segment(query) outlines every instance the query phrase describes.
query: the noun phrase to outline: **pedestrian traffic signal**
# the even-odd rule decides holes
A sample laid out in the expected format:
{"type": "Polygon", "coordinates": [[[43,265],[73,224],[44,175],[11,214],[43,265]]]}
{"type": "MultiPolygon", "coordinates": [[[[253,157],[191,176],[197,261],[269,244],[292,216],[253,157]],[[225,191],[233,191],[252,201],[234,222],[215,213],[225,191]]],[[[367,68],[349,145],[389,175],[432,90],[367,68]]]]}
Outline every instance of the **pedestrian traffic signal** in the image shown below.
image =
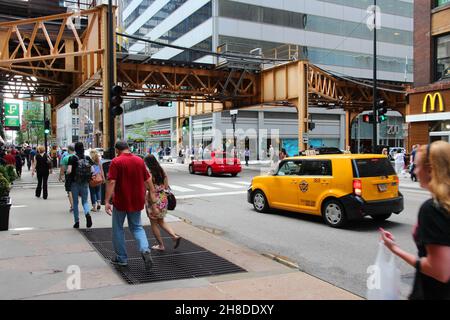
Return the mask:
{"type": "Polygon", "coordinates": [[[172,107],[172,102],[168,101],[157,101],[157,105],[160,107],[172,107]]]}
{"type": "Polygon", "coordinates": [[[374,119],[373,114],[366,114],[364,115],[363,116],[363,122],[368,123],[373,123],[374,119]]]}
{"type": "Polygon", "coordinates": [[[44,132],[46,135],[50,133],[50,120],[45,120],[44,132]]]}
{"type": "Polygon", "coordinates": [[[386,112],[388,111],[386,101],[381,99],[377,103],[377,113],[378,117],[377,118],[380,123],[387,120],[386,112]]]}
{"type": "Polygon", "coordinates": [[[123,101],[122,94],[123,92],[122,87],[118,86],[119,85],[114,85],[111,90],[111,113],[113,117],[118,116],[119,116],[123,113],[123,109],[121,105],[123,101]]]}

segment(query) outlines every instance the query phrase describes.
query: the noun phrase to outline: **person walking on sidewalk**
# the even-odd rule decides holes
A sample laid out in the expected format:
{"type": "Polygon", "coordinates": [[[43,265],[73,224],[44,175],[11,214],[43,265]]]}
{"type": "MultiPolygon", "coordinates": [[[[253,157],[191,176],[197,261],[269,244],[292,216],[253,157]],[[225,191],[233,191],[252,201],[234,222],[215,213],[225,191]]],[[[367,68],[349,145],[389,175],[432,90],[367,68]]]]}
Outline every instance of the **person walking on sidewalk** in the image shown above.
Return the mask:
{"type": "Polygon", "coordinates": [[[92,175],[91,168],[91,158],[84,156],[84,146],[82,142],[77,142],[75,145],[75,155],[68,160],[68,165],[67,174],[69,177],[71,185],[71,189],[73,200],[73,211],[75,224],[74,224],[73,228],[79,229],[79,211],[78,207],[79,201],[79,197],[81,195],[82,205],[86,219],[86,228],[92,228],[92,219],[89,213],[90,211],[88,202],[89,182],[92,175]]]}
{"type": "Polygon", "coordinates": [[[395,170],[397,174],[397,176],[404,175],[404,169],[405,165],[404,156],[403,152],[399,149],[398,148],[397,152],[394,157],[395,165],[395,170]]]}
{"type": "Polygon", "coordinates": [[[71,189],[71,182],[70,177],[67,173],[68,165],[68,163],[70,159],[74,154],[75,153],[75,149],[73,144],[72,144],[68,146],[68,150],[67,154],[63,154],[60,163],[60,170],[59,181],[64,181],[65,190],[67,193],[69,201],[70,207],[69,213],[73,213],[73,201],[71,189]]]}
{"type": "Polygon", "coordinates": [[[33,159],[32,166],[32,177],[36,173],[37,175],[38,183],[37,187],[35,191],[35,195],[39,198],[41,195],[41,191],[43,191],[43,199],[48,199],[48,178],[51,173],[52,168],[51,165],[51,160],[45,152],[45,147],[40,145],[37,149],[37,153],[33,159]]]}
{"type": "MultiPolygon", "coordinates": [[[[100,176],[104,182],[105,179],[99,152],[97,150],[93,149],[90,152],[90,156],[92,160],[93,176],[100,175],[100,176]]],[[[89,186],[90,194],[91,198],[92,210],[93,212],[97,212],[100,211],[101,207],[101,184],[94,187],[89,186]]]]}
{"type": "Polygon", "coordinates": [[[118,141],[115,145],[115,149],[118,156],[111,161],[108,173],[108,180],[105,198],[105,210],[108,215],[112,216],[112,227],[113,245],[116,256],[111,261],[113,264],[125,267],[128,263],[128,258],[125,243],[124,227],[123,226],[126,217],[127,219],[129,228],[135,239],[147,270],[153,266],[153,262],[146,234],[141,223],[141,212],[145,204],[145,194],[147,189],[152,195],[152,201],[156,202],[154,195],[154,187],[151,179],[144,162],[141,158],[132,154],[126,141],[118,141]],[[112,197],[112,206],[110,202],[112,197]]]}
{"type": "Polygon", "coordinates": [[[25,159],[27,164],[28,170],[29,171],[30,171],[31,165],[31,156],[30,154],[32,149],[31,148],[28,144],[25,148],[24,153],[23,151],[25,159]]]}
{"type": "Polygon", "coordinates": [[[246,148],[244,152],[245,162],[246,164],[244,165],[248,166],[248,162],[250,157],[250,152],[249,148],[246,148]]]}
{"type": "Polygon", "coordinates": [[[410,265],[416,268],[415,278],[412,292],[408,299],[415,300],[421,299],[450,300],[450,177],[450,144],[443,141],[438,141],[428,145],[421,146],[416,155],[416,173],[421,187],[431,192],[432,198],[425,201],[419,210],[418,219],[413,235],[414,240],[418,249],[418,257],[405,251],[399,247],[391,233],[380,228],[381,238],[387,248],[410,265]]]}
{"type": "Polygon", "coordinates": [[[24,160],[20,151],[17,151],[15,154],[15,158],[16,162],[15,165],[17,174],[19,178],[21,177],[23,164],[24,164],[24,160]]]}
{"type": "Polygon", "coordinates": [[[147,214],[150,220],[153,233],[157,239],[158,243],[151,247],[153,250],[164,251],[165,249],[159,228],[160,227],[168,233],[172,238],[174,242],[174,246],[175,250],[179,246],[181,238],[180,236],[176,235],[172,228],[164,221],[165,215],[167,214],[168,202],[167,192],[169,189],[168,176],[153,155],[147,155],[144,159],[146,165],[151,174],[152,181],[155,189],[154,192],[154,197],[148,192],[146,199],[146,208],[147,214]],[[156,197],[156,201],[152,200],[156,197]]]}

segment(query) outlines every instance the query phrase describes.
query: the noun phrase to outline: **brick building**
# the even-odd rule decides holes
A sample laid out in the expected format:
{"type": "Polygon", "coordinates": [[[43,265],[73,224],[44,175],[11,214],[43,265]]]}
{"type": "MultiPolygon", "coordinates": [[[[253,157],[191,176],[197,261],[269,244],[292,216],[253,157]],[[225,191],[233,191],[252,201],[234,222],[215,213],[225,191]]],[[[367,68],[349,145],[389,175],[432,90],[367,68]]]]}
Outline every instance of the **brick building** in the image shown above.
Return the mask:
{"type": "Polygon", "coordinates": [[[406,122],[409,122],[408,148],[415,144],[426,144],[438,140],[450,141],[450,0],[415,0],[414,5],[414,88],[409,91],[409,107],[407,111],[406,122]]]}

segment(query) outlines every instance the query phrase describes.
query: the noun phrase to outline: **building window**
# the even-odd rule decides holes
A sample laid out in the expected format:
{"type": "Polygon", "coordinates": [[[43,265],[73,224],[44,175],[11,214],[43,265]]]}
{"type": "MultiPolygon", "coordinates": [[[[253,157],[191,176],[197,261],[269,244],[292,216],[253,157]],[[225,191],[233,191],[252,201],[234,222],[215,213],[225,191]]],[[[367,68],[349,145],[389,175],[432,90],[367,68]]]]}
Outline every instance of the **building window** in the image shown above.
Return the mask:
{"type": "Polygon", "coordinates": [[[436,40],[436,75],[435,80],[440,80],[446,78],[450,78],[450,34],[445,35],[437,37],[436,40]]]}
{"type": "Polygon", "coordinates": [[[436,7],[442,6],[448,4],[450,4],[450,0],[436,0],[436,7]]]}

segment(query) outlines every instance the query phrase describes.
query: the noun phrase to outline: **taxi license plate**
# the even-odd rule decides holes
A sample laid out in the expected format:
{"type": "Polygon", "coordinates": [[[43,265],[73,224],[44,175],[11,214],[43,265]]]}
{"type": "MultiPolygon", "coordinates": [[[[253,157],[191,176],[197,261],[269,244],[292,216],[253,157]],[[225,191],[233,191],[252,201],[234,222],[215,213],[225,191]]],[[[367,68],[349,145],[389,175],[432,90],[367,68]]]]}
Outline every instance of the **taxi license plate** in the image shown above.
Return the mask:
{"type": "Polygon", "coordinates": [[[377,185],[378,187],[379,192],[385,192],[387,189],[387,184],[379,184],[377,185]]]}

